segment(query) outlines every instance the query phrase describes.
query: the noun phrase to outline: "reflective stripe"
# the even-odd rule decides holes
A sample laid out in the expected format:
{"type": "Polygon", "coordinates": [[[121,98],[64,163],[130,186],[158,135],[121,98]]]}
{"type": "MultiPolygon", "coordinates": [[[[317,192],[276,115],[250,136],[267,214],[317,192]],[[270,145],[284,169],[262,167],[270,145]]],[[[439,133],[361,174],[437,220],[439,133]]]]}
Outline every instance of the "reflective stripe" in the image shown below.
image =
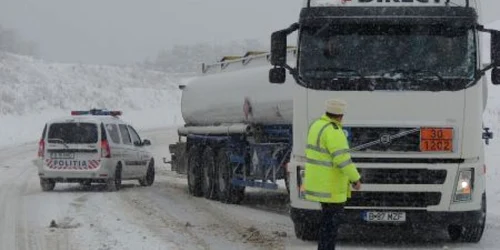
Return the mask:
{"type": "Polygon", "coordinates": [[[330,193],[319,192],[307,190],[305,190],[305,194],[312,196],[323,198],[331,198],[332,196],[332,194],[330,193]]]}
{"type": "Polygon", "coordinates": [[[351,164],[352,162],[353,164],[352,159],[349,159],[343,162],[338,165],[339,168],[343,168],[351,164]]]}
{"type": "Polygon", "coordinates": [[[317,139],[316,146],[318,146],[319,148],[320,144],[320,141],[322,134],[326,128],[330,125],[333,125],[330,123],[328,123],[324,125],[321,129],[318,135],[317,134],[317,139]]]}
{"type": "Polygon", "coordinates": [[[306,159],[306,163],[328,167],[333,167],[333,166],[332,162],[328,161],[323,161],[307,158],[306,159]]]}
{"type": "Polygon", "coordinates": [[[308,149],[316,151],[321,153],[330,154],[328,150],[314,145],[309,144],[305,147],[308,149]]]}
{"type": "Polygon", "coordinates": [[[344,149],[338,150],[333,153],[329,154],[331,153],[326,149],[313,145],[309,144],[305,147],[308,149],[316,151],[322,153],[328,154],[333,158],[335,157],[349,152],[349,149],[344,149]]]}
{"type": "Polygon", "coordinates": [[[342,150],[338,150],[331,154],[333,156],[331,157],[336,157],[349,152],[351,150],[347,149],[340,149],[342,150]]]}

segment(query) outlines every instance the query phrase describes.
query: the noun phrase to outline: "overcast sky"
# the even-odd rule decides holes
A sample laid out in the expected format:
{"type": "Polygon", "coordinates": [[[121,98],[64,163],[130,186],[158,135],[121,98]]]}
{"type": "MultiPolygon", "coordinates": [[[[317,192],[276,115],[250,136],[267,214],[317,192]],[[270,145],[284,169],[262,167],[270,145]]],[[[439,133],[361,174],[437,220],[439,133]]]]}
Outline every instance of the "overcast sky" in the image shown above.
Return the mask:
{"type": "MultiPolygon", "coordinates": [[[[297,19],[303,0],[135,0],[0,0],[0,24],[5,27],[16,29],[23,38],[37,41],[42,56],[49,60],[68,62],[105,63],[129,63],[141,61],[148,56],[153,58],[161,48],[170,48],[174,44],[203,42],[204,41],[220,43],[233,40],[256,39],[269,43],[270,33],[274,30],[286,27],[297,19]]],[[[480,0],[487,7],[483,7],[486,24],[499,19],[500,0],[480,0]]]]}

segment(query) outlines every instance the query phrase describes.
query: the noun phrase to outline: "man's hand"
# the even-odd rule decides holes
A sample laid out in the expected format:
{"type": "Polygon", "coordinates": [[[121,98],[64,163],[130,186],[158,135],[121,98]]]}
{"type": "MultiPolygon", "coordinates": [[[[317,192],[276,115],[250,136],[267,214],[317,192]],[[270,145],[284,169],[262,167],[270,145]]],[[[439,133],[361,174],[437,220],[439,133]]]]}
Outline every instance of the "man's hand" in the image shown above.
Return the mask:
{"type": "Polygon", "coordinates": [[[360,190],[361,186],[361,183],[358,179],[358,181],[352,184],[353,189],[358,190],[360,190]]]}

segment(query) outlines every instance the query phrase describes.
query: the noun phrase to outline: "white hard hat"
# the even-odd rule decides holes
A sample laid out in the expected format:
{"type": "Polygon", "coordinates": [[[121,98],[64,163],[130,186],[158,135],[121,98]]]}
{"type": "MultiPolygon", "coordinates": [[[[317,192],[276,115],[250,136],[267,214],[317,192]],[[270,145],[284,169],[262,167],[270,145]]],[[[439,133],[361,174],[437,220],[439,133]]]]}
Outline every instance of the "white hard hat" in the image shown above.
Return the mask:
{"type": "Polygon", "coordinates": [[[329,113],[337,115],[344,115],[345,107],[346,109],[347,104],[345,101],[338,99],[329,99],[331,100],[327,100],[325,104],[326,108],[326,112],[329,113]]]}

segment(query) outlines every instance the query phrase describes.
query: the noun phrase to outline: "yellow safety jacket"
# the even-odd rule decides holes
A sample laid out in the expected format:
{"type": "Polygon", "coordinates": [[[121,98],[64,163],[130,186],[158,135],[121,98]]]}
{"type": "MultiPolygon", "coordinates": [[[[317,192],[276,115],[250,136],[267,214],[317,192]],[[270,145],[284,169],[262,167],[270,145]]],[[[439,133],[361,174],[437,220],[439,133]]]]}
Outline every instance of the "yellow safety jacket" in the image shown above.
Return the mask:
{"type": "Polygon", "coordinates": [[[309,129],[306,149],[305,153],[306,159],[304,178],[305,197],[307,200],[325,203],[342,203],[347,201],[351,196],[351,192],[350,183],[360,180],[360,175],[356,167],[353,163],[349,151],[349,147],[346,136],[343,131],[342,126],[338,121],[331,119],[324,114],[321,118],[313,122],[309,129]]]}

